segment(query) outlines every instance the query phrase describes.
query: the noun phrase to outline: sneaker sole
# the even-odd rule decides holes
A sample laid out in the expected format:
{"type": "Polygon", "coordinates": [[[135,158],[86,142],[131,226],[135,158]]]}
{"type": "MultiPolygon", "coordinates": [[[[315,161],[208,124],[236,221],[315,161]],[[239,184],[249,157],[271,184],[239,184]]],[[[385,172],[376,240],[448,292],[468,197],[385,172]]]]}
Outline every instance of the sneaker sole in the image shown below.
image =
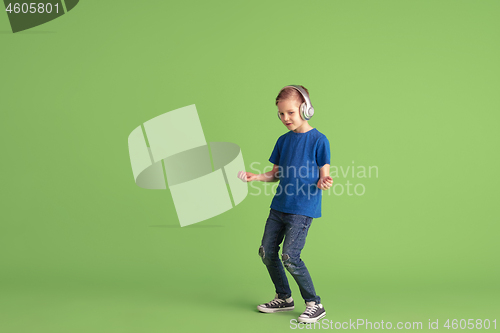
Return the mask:
{"type": "Polygon", "coordinates": [[[298,318],[298,322],[311,323],[317,322],[318,321],[326,316],[326,312],[324,312],[316,318],[298,318]]]}
{"type": "Polygon", "coordinates": [[[282,308],[269,308],[258,306],[257,307],[257,308],[260,312],[267,313],[281,312],[285,311],[289,311],[294,310],[294,306],[290,307],[282,308]]]}

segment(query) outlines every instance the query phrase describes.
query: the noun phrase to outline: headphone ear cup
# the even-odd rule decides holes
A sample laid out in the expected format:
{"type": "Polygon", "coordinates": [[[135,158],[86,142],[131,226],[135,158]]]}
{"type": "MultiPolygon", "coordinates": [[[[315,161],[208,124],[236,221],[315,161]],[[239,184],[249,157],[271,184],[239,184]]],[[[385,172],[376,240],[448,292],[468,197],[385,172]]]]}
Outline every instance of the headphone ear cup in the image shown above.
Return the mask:
{"type": "Polygon", "coordinates": [[[314,109],[312,107],[308,109],[306,104],[304,102],[304,110],[303,112],[304,116],[304,120],[310,120],[312,117],[314,113],[314,109]]]}
{"type": "Polygon", "coordinates": [[[302,103],[300,107],[300,111],[301,117],[303,120],[307,120],[306,110],[307,106],[305,103],[302,103]]]}
{"type": "Polygon", "coordinates": [[[310,120],[314,114],[314,109],[312,106],[308,111],[308,116],[310,120]]]}

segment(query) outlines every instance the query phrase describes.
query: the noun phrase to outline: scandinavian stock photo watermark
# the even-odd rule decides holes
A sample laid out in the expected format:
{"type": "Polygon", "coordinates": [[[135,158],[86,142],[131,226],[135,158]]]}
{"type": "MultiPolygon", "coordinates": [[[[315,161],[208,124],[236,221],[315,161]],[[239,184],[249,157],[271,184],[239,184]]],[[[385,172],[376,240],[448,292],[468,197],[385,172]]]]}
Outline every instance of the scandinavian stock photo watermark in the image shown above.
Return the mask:
{"type": "MultiPolygon", "coordinates": [[[[320,174],[319,170],[315,163],[307,161],[306,164],[298,168],[291,166],[284,167],[278,166],[277,178],[282,179],[293,179],[293,181],[283,184],[277,181],[271,182],[262,182],[263,189],[254,182],[250,182],[250,190],[249,194],[254,196],[263,195],[270,196],[276,194],[280,195],[283,192],[288,195],[299,194],[310,197],[315,195],[320,191],[324,191],[323,195],[331,195],[340,196],[344,195],[351,196],[363,196],[366,192],[366,187],[365,180],[379,177],[379,171],[378,166],[374,165],[367,166],[361,165],[357,165],[352,160],[352,165],[344,166],[331,165],[329,175],[333,180],[333,185],[326,190],[319,189],[316,184],[311,184],[311,179],[315,179],[319,180],[320,174]]],[[[261,169],[261,162],[254,162],[250,164],[251,172],[257,174],[263,174],[269,172],[273,169],[273,165],[268,165],[261,169]]]]}
{"type": "Polygon", "coordinates": [[[295,319],[290,319],[290,329],[317,329],[356,330],[390,329],[409,330],[420,330],[425,329],[429,330],[448,329],[456,330],[458,329],[462,330],[466,329],[470,330],[475,329],[477,330],[482,329],[488,330],[491,329],[497,330],[497,319],[454,319],[448,318],[444,320],[435,319],[435,321],[430,319],[426,322],[418,321],[408,321],[404,322],[400,321],[396,322],[386,321],[382,320],[378,321],[370,321],[366,319],[349,319],[349,321],[337,322],[326,319],[312,323],[299,322],[295,319]]]}

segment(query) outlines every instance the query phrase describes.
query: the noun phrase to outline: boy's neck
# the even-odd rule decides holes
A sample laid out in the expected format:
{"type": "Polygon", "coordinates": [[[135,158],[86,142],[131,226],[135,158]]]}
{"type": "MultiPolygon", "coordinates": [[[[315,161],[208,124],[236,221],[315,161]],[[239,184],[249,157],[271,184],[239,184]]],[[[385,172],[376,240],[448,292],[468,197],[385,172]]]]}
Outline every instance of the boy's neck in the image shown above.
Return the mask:
{"type": "Polygon", "coordinates": [[[308,131],[313,129],[314,128],[307,123],[309,122],[305,122],[299,127],[294,130],[293,131],[293,132],[298,133],[304,133],[308,132],[308,131]]]}

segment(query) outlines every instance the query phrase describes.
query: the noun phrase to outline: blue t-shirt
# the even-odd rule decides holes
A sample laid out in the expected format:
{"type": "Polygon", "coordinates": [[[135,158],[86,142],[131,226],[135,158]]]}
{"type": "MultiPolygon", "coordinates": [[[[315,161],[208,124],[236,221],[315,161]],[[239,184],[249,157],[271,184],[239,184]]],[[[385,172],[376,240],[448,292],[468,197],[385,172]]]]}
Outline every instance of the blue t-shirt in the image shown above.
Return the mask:
{"type": "Polygon", "coordinates": [[[304,133],[298,133],[290,131],[279,137],[269,160],[270,162],[279,166],[279,171],[278,176],[280,181],[270,207],[275,210],[287,213],[305,215],[313,218],[317,218],[321,217],[321,208],[322,190],[317,187],[317,183],[319,180],[319,169],[326,164],[330,164],[330,149],[329,142],[325,135],[314,128],[304,133]]]}

